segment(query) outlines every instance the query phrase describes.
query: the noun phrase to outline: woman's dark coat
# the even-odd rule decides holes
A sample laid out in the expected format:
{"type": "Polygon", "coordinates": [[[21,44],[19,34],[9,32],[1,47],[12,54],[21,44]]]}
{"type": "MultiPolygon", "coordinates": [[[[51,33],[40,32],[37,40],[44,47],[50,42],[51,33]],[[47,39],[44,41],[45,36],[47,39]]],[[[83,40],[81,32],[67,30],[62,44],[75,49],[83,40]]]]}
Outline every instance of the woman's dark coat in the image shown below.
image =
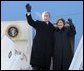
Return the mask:
{"type": "Polygon", "coordinates": [[[57,28],[56,29],[54,32],[54,48],[53,53],[54,51],[53,56],[53,69],[56,70],[68,70],[69,67],[73,56],[73,52],[71,44],[70,37],[73,37],[76,33],[75,28],[73,24],[70,24],[70,27],[63,27],[61,30],[57,28]]]}

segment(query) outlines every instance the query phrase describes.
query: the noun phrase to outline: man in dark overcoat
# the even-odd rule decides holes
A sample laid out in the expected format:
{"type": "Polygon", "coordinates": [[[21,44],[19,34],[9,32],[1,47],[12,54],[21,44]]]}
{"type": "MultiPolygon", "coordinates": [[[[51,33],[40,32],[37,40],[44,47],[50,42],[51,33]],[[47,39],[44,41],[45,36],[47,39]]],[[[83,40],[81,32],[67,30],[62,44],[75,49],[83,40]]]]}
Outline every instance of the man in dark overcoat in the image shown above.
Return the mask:
{"type": "Polygon", "coordinates": [[[26,6],[27,13],[26,16],[29,26],[30,24],[34,29],[35,27],[36,33],[36,34],[33,40],[32,50],[31,55],[30,64],[31,64],[33,69],[36,70],[49,70],[50,66],[52,53],[53,45],[53,32],[54,28],[51,22],[49,21],[50,17],[50,13],[46,11],[42,13],[42,21],[37,21],[39,20],[35,21],[33,20],[31,14],[31,7],[28,3],[26,6]]]}

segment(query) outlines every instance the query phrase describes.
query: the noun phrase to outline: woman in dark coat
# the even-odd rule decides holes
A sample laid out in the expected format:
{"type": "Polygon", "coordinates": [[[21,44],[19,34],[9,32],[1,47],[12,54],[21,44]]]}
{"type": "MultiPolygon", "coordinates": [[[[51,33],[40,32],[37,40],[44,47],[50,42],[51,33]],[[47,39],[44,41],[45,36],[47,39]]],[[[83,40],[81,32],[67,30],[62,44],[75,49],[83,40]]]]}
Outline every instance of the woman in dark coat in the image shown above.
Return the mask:
{"type": "Polygon", "coordinates": [[[30,25],[34,28],[36,29],[36,34],[34,39],[33,40],[32,50],[31,55],[30,63],[32,66],[34,70],[43,70],[44,69],[45,70],[50,68],[51,59],[53,44],[53,32],[54,28],[52,24],[50,23],[52,22],[49,22],[50,15],[49,12],[43,12],[42,17],[43,21],[34,21],[31,16],[30,11],[30,7],[28,3],[26,6],[26,7],[28,14],[26,14],[26,17],[29,25],[30,25]]]}
{"type": "Polygon", "coordinates": [[[71,23],[69,23],[68,27],[64,27],[65,23],[65,20],[61,18],[61,19],[58,20],[56,24],[56,28],[54,32],[54,48],[53,53],[54,51],[53,58],[53,70],[68,70],[69,67],[72,59],[73,57],[73,53],[70,42],[70,36],[74,36],[76,33],[74,25],[71,23]]]}

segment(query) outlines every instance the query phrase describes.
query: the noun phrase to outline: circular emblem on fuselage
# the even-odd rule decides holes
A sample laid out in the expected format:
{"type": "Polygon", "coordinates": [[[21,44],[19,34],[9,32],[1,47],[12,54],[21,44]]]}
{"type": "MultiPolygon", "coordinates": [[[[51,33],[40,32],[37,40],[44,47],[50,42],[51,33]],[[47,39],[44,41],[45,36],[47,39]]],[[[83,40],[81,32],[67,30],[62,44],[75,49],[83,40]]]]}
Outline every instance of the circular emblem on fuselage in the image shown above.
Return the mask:
{"type": "Polygon", "coordinates": [[[8,35],[11,37],[16,37],[18,34],[18,29],[15,27],[13,26],[9,28],[8,31],[8,35]]]}

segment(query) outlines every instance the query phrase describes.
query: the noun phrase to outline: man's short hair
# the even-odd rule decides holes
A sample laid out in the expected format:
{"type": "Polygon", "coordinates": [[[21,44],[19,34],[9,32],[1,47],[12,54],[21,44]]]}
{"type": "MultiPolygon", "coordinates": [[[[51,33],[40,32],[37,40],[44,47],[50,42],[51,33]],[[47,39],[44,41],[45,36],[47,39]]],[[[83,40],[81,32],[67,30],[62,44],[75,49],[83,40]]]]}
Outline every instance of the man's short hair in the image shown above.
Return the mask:
{"type": "Polygon", "coordinates": [[[43,19],[45,14],[48,14],[50,18],[50,13],[48,11],[44,11],[43,13],[42,11],[42,19],[43,19]]]}

